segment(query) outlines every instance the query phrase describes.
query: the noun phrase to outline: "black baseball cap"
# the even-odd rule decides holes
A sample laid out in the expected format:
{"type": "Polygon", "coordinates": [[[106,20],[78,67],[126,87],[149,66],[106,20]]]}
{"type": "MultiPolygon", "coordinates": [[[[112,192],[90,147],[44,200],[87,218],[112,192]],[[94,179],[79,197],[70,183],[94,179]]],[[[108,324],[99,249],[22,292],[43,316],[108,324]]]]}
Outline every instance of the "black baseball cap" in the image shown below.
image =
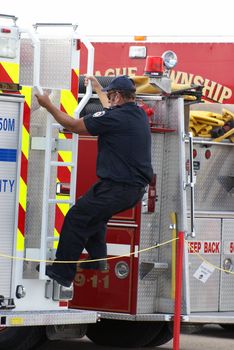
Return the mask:
{"type": "Polygon", "coordinates": [[[136,90],[133,80],[128,77],[129,76],[123,75],[125,76],[119,76],[113,79],[110,84],[106,87],[101,90],[103,91],[118,90],[122,90],[131,91],[135,92],[136,90]]]}

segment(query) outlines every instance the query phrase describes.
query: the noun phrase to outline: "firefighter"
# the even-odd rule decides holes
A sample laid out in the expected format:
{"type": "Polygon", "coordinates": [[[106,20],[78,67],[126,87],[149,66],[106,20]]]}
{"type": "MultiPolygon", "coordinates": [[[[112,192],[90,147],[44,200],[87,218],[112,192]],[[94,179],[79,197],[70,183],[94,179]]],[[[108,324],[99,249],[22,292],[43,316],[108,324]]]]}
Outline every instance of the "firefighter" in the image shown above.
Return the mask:
{"type": "MultiPolygon", "coordinates": [[[[89,114],[79,119],[75,119],[58,109],[51,101],[47,94],[42,95],[36,94],[39,104],[43,107],[65,128],[74,133],[83,134],[88,133],[98,137],[98,152],[96,170],[99,180],[72,206],[65,217],[61,232],[55,261],[77,261],[84,248],[87,250],[91,259],[103,259],[103,261],[91,262],[90,268],[103,269],[107,266],[103,263],[107,255],[107,250],[105,237],[107,221],[115,214],[133,207],[136,203],[142,199],[146,186],[150,183],[153,173],[151,162],[151,140],[150,129],[147,117],[144,111],[138,107],[135,101],[135,87],[133,81],[126,76],[120,76],[113,79],[109,85],[103,89],[98,82],[95,77],[86,77],[86,84],[89,79],[103,104],[104,110],[93,114],[89,114]]],[[[76,263],[54,263],[46,268],[46,275],[55,280],[61,285],[69,287],[74,279],[76,272],[76,263]]]]}

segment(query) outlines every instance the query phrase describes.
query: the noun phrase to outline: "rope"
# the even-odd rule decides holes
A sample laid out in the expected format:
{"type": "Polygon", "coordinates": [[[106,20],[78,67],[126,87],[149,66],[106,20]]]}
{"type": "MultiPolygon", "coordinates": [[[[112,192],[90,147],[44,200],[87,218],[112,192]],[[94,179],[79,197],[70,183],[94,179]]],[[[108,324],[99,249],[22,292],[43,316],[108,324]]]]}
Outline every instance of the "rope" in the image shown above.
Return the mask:
{"type": "MultiPolygon", "coordinates": [[[[111,257],[98,259],[83,260],[73,261],[66,261],[54,260],[56,261],[48,260],[34,259],[21,257],[13,256],[0,253],[0,257],[13,260],[17,260],[31,262],[35,262],[40,263],[42,262],[47,263],[66,264],[75,264],[84,262],[87,263],[91,263],[95,262],[113,260],[121,258],[128,257],[133,255],[138,254],[158,248],[178,240],[178,237],[169,240],[161,243],[157,243],[156,245],[136,251],[132,252],[128,254],[111,257]]],[[[234,271],[227,270],[213,264],[203,257],[202,255],[195,251],[195,249],[191,246],[189,246],[190,241],[185,240],[186,245],[190,247],[188,248],[193,251],[193,252],[197,257],[217,270],[230,274],[234,275],[234,271]]]]}
{"type": "Polygon", "coordinates": [[[125,257],[128,257],[132,255],[138,254],[155,249],[170,243],[178,239],[179,238],[175,238],[161,243],[159,243],[150,247],[146,248],[123,255],[106,258],[96,259],[87,260],[69,261],[62,261],[58,260],[54,261],[48,260],[35,259],[20,257],[8,255],[1,253],[0,252],[0,257],[13,260],[18,260],[30,262],[35,262],[39,263],[43,262],[46,263],[50,263],[52,262],[58,264],[62,263],[65,264],[75,264],[84,262],[87,263],[91,262],[104,261],[117,259],[125,257]]]}

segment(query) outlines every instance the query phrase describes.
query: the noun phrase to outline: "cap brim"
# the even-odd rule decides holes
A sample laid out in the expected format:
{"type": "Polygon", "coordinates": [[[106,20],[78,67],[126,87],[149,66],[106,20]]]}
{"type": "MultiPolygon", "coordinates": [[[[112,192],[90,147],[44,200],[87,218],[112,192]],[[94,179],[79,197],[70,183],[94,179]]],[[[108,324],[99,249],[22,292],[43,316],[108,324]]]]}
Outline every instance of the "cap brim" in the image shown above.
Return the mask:
{"type": "Polygon", "coordinates": [[[107,87],[100,89],[105,92],[111,89],[109,87],[108,85],[107,87]]]}

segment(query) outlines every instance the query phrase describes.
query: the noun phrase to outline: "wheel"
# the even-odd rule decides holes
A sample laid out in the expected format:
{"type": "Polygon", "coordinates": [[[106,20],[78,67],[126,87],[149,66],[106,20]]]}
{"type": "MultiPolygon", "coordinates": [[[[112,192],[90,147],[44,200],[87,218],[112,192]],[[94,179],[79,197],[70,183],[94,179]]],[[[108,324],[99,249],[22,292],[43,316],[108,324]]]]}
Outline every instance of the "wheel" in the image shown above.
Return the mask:
{"type": "Polygon", "coordinates": [[[226,330],[230,331],[234,331],[234,324],[220,324],[220,326],[226,330]]]}
{"type": "Polygon", "coordinates": [[[46,340],[45,332],[45,328],[44,327],[40,327],[34,326],[36,327],[0,327],[0,350],[28,350],[46,340]]]}
{"type": "Polygon", "coordinates": [[[203,324],[196,324],[184,323],[182,324],[181,325],[181,333],[184,334],[193,334],[201,332],[203,328],[203,324]]]}
{"type": "Polygon", "coordinates": [[[164,344],[170,341],[173,337],[172,325],[167,322],[165,322],[163,326],[159,332],[155,337],[156,338],[152,339],[147,345],[144,346],[150,347],[159,346],[164,344]]]}
{"type": "Polygon", "coordinates": [[[164,326],[164,322],[123,321],[102,319],[101,321],[96,324],[91,324],[88,326],[87,337],[95,343],[95,344],[105,346],[124,347],[128,347],[132,348],[137,347],[143,347],[154,339],[156,335],[160,332],[162,327],[164,326]]]}

